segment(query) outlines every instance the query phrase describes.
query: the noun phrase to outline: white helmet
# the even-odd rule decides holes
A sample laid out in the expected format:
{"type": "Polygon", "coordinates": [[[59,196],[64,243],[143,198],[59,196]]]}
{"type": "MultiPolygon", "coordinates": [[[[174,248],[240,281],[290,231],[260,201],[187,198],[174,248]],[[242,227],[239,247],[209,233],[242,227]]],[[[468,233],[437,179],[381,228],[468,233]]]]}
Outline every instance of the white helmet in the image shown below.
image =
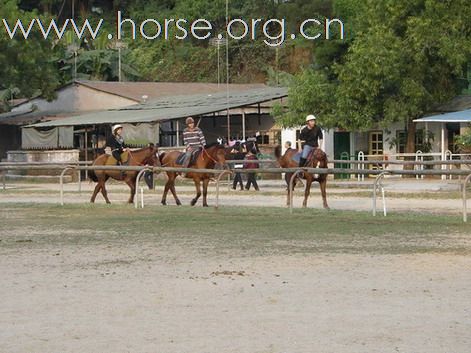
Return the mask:
{"type": "Polygon", "coordinates": [[[306,122],[310,121],[311,120],[316,120],[316,117],[315,116],[311,114],[312,115],[308,115],[306,118],[306,122]]]}
{"type": "Polygon", "coordinates": [[[123,126],[119,124],[115,124],[117,125],[113,125],[112,128],[112,133],[114,134],[117,129],[122,128],[123,128],[123,126]]]}

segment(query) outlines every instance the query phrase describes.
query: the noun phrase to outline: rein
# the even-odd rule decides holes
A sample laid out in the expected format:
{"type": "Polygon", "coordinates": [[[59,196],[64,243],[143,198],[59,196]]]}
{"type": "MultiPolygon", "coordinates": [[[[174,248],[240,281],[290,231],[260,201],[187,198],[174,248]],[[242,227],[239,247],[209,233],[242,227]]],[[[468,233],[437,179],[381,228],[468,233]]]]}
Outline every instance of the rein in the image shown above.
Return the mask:
{"type": "Polygon", "coordinates": [[[204,154],[206,154],[209,158],[211,160],[216,164],[219,164],[219,162],[214,159],[207,151],[206,148],[203,147],[203,160],[204,158],[204,154]]]}

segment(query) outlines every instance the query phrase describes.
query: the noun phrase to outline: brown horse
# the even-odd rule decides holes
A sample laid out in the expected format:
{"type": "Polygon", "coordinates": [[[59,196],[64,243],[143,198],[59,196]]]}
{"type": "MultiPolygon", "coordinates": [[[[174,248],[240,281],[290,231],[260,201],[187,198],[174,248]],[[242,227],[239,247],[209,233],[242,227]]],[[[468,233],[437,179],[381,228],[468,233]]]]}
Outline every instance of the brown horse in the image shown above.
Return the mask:
{"type": "MultiPolygon", "coordinates": [[[[310,194],[311,185],[315,181],[319,182],[323,201],[323,207],[328,210],[329,208],[326,197],[326,192],[327,174],[322,174],[316,175],[305,172],[303,177],[306,181],[305,191],[304,196],[303,207],[307,207],[307,201],[310,194]]],[[[298,163],[292,159],[299,152],[294,149],[288,149],[282,157],[281,154],[281,147],[277,146],[275,150],[275,155],[279,163],[282,168],[298,168],[298,163]]],[[[316,148],[310,155],[310,157],[306,163],[306,168],[327,168],[328,164],[327,155],[320,148],[316,148]]],[[[289,183],[293,173],[285,173],[285,180],[289,189],[289,183]]],[[[290,201],[289,194],[289,190],[288,188],[287,205],[289,206],[290,201]]],[[[296,179],[293,184],[293,190],[296,183],[296,179]]]]}
{"type": "MultiPolygon", "coordinates": [[[[133,203],[135,192],[135,185],[138,171],[130,171],[122,172],[118,170],[96,170],[89,173],[90,178],[94,181],[98,183],[95,188],[92,196],[90,202],[95,202],[96,195],[100,190],[107,203],[110,203],[105,186],[106,182],[110,177],[119,181],[124,181],[131,189],[130,195],[128,203],[133,203]]],[[[156,166],[160,166],[160,161],[157,155],[159,149],[153,145],[139,150],[128,152],[128,159],[127,166],[141,166],[145,165],[156,166]]],[[[111,155],[103,154],[96,158],[92,165],[95,166],[116,165],[116,160],[111,155]]]]}
{"type": "MultiPolygon", "coordinates": [[[[201,169],[214,169],[218,165],[225,166],[225,147],[219,144],[213,144],[203,148],[196,159],[196,161],[189,166],[190,168],[201,169]]],[[[194,173],[186,173],[185,178],[192,178],[195,184],[197,194],[191,201],[191,205],[194,206],[201,195],[201,181],[203,185],[203,206],[208,208],[207,199],[207,190],[210,179],[214,176],[212,174],[194,173]]],[[[169,172],[167,172],[168,179],[163,194],[161,202],[164,206],[167,204],[166,200],[169,189],[173,195],[177,205],[182,205],[176,194],[175,187],[175,180],[177,176],[177,172],[169,172]]],[[[172,167],[177,168],[182,166],[175,163],[182,152],[177,151],[173,151],[171,152],[161,154],[160,158],[162,166],[167,167],[172,167]]]]}

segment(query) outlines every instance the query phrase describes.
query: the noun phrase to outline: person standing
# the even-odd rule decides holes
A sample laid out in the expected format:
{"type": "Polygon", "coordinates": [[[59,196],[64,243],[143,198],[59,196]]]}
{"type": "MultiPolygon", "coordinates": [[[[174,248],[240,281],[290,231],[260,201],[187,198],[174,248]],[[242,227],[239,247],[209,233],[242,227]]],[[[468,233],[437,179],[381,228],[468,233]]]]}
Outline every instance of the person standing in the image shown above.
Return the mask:
{"type": "MultiPolygon", "coordinates": [[[[248,150],[245,160],[244,167],[246,169],[258,169],[260,165],[256,162],[252,161],[258,160],[256,156],[253,152],[255,152],[253,149],[252,150],[248,150]]],[[[259,192],[259,188],[256,179],[256,173],[252,172],[253,173],[247,173],[247,182],[245,188],[247,190],[249,190],[251,185],[253,185],[254,189],[259,192]]]]}
{"type": "MultiPolygon", "coordinates": [[[[240,161],[240,163],[234,163],[234,168],[235,170],[239,170],[243,168],[244,167],[243,162],[245,155],[244,148],[242,144],[236,144],[233,149],[232,151],[233,153],[231,158],[237,161],[240,161]]],[[[238,183],[240,186],[240,190],[243,190],[243,182],[242,177],[240,172],[235,172],[232,188],[232,189],[236,191],[238,183]]]]}
{"type": "Polygon", "coordinates": [[[191,158],[192,154],[199,149],[202,148],[206,145],[206,141],[202,131],[200,128],[195,126],[194,118],[188,117],[185,122],[187,126],[183,132],[183,140],[185,147],[186,145],[185,157],[183,165],[184,168],[188,168],[191,158]]]}
{"type": "Polygon", "coordinates": [[[310,153],[313,149],[317,148],[322,144],[323,136],[322,130],[316,125],[316,117],[313,115],[308,115],[306,118],[306,126],[301,130],[300,137],[300,141],[303,146],[302,149],[302,153],[299,164],[299,167],[303,167],[306,165],[307,159],[310,153]]]}

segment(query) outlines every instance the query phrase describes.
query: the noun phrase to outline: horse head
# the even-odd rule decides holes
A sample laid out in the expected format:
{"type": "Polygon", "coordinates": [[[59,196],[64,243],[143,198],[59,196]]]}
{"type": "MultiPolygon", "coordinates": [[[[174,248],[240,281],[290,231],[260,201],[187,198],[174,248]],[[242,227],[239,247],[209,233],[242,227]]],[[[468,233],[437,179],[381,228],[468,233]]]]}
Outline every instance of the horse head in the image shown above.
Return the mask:
{"type": "Polygon", "coordinates": [[[159,156],[158,146],[151,143],[147,148],[148,149],[146,158],[143,162],[143,164],[147,164],[152,166],[155,167],[159,167],[161,166],[161,162],[159,156]]]}
{"type": "Polygon", "coordinates": [[[211,161],[217,166],[219,166],[225,168],[227,167],[226,162],[226,150],[224,146],[218,143],[215,143],[205,147],[205,153],[210,157],[210,161],[211,161]]]}

